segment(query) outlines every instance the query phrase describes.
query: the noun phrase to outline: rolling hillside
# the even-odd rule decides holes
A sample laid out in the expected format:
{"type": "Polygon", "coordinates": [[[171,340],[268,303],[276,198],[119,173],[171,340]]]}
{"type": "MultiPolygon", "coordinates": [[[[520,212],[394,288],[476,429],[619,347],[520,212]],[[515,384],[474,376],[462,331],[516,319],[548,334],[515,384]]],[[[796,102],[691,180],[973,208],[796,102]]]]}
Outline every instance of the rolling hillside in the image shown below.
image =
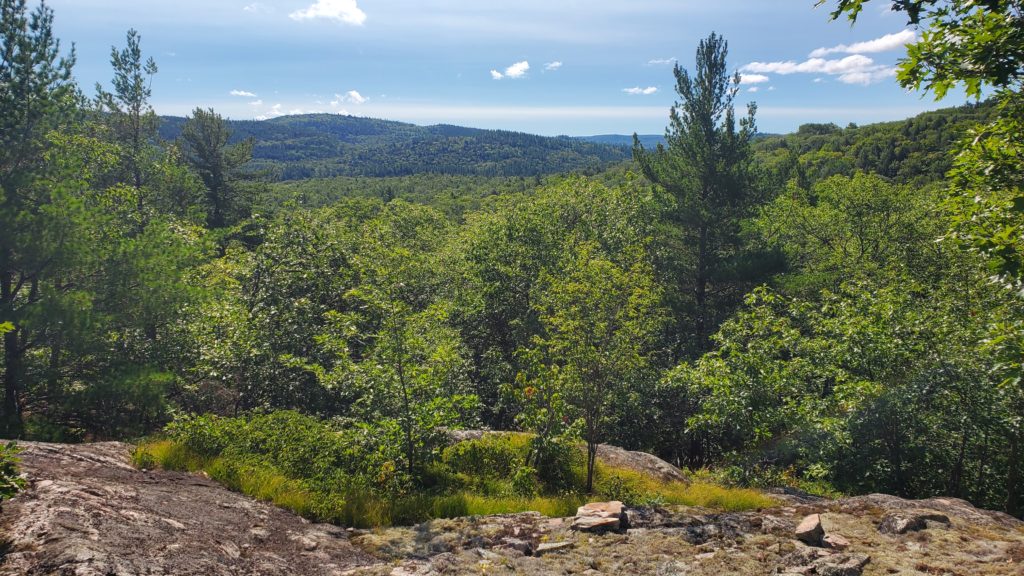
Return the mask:
{"type": "MultiPolygon", "coordinates": [[[[402,176],[418,174],[437,174],[487,176],[532,176],[575,171],[596,173],[609,164],[630,158],[629,148],[591,142],[569,137],[545,137],[516,132],[478,129],[447,125],[423,126],[384,120],[327,114],[282,116],[264,121],[229,121],[234,140],[255,137],[253,169],[268,169],[281,180],[294,180],[315,177],[352,176],[402,176]]],[[[178,117],[164,117],[159,134],[166,139],[177,138],[186,119],[178,117]]]]}

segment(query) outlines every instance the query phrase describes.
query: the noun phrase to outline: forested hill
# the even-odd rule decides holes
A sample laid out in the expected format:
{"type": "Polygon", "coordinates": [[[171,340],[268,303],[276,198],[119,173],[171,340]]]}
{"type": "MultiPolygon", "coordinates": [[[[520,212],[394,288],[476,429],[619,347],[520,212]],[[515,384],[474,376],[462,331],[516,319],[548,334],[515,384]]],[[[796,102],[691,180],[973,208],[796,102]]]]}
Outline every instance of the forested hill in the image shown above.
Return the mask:
{"type": "MultiPolygon", "coordinates": [[[[632,135],[602,135],[583,137],[548,137],[516,132],[470,128],[450,125],[420,126],[403,122],[329,114],[284,116],[264,121],[246,120],[227,121],[235,142],[254,137],[253,169],[268,169],[280,180],[350,176],[380,177],[425,174],[484,176],[533,176],[569,172],[595,173],[613,163],[631,158],[632,135]]],[[[759,161],[807,184],[834,175],[850,175],[858,171],[874,172],[897,181],[918,184],[942,179],[951,166],[951,150],[969,127],[990,117],[994,105],[986,102],[927,112],[905,120],[841,128],[836,124],[804,124],[794,134],[761,136],[755,145],[759,161]]],[[[186,118],[163,117],[159,133],[165,140],[178,138],[186,118]]],[[[650,149],[665,140],[660,135],[640,135],[641,144],[650,149]]]]}
{"type": "MultiPolygon", "coordinates": [[[[340,176],[402,176],[428,173],[437,174],[485,176],[531,176],[575,171],[594,173],[611,163],[629,159],[630,151],[624,147],[590,142],[568,137],[546,137],[516,132],[478,129],[447,125],[422,126],[392,121],[331,114],[312,114],[280,117],[262,121],[228,121],[235,142],[250,137],[254,137],[253,168],[270,169],[282,180],[340,176]]],[[[164,116],[160,130],[161,138],[174,139],[180,135],[185,118],[164,116]]]]}
{"type": "MultiPolygon", "coordinates": [[[[632,147],[633,143],[633,135],[615,134],[603,134],[605,135],[583,136],[578,139],[594,143],[632,147]]],[[[653,148],[660,144],[666,143],[663,135],[655,134],[640,134],[638,137],[642,145],[648,148],[653,148]]]]}
{"type": "Polygon", "coordinates": [[[761,165],[774,167],[787,176],[797,178],[803,186],[836,175],[852,176],[857,171],[874,173],[901,183],[922,184],[942,180],[952,166],[953,151],[969,128],[989,120],[995,111],[994,102],[985,102],[929,111],[904,120],[858,126],[852,123],[843,129],[833,123],[813,123],[801,125],[796,133],[764,137],[754,144],[761,165]]]}

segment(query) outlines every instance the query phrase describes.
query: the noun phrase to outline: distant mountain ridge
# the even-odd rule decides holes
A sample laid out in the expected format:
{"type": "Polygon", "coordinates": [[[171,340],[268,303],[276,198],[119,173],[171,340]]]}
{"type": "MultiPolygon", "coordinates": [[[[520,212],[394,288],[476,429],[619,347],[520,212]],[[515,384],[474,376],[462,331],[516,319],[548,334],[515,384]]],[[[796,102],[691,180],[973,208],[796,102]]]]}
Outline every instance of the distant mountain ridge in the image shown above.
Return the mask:
{"type": "MultiPolygon", "coordinates": [[[[563,136],[548,137],[510,131],[478,129],[444,124],[425,126],[393,121],[331,114],[311,114],[280,117],[264,121],[244,120],[227,120],[235,141],[255,137],[253,169],[270,169],[282,180],[340,176],[404,176],[418,174],[440,174],[486,176],[535,176],[573,171],[595,173],[610,165],[631,158],[630,150],[622,146],[563,136]]],[[[161,138],[176,139],[180,134],[186,118],[163,116],[160,131],[161,138]]]]}

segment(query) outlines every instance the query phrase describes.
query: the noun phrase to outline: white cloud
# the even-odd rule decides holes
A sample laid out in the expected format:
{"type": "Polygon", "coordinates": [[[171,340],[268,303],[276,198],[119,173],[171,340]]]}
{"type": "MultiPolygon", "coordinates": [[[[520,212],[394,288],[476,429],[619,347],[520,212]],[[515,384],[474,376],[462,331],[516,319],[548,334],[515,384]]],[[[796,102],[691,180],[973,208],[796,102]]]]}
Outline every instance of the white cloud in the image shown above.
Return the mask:
{"type": "Polygon", "coordinates": [[[823,74],[837,76],[839,81],[848,84],[857,84],[866,85],[878,82],[895,74],[895,67],[877,64],[871,58],[857,54],[838,59],[811,58],[802,62],[787,61],[765,62],[753,62],[742,67],[741,71],[755,73],[773,73],[783,75],[800,73],[823,74]]]}
{"type": "Polygon", "coordinates": [[[254,98],[258,96],[256,94],[249,91],[241,90],[231,90],[229,94],[233,96],[245,97],[254,98]]]}
{"type": "Polygon", "coordinates": [[[358,104],[362,104],[368,101],[369,99],[361,95],[358,91],[354,90],[349,90],[344,96],[344,101],[350,103],[358,104]]]}
{"type": "Polygon", "coordinates": [[[273,12],[273,8],[259,2],[254,2],[243,7],[244,11],[256,14],[268,14],[273,12]]]}
{"type": "Polygon", "coordinates": [[[560,61],[555,61],[544,64],[544,66],[546,71],[553,71],[557,70],[562,67],[563,63],[560,61]]]}
{"type": "Polygon", "coordinates": [[[670,58],[660,59],[652,59],[648,61],[648,65],[652,66],[661,65],[670,65],[675,64],[677,60],[674,56],[670,58]]]}
{"type": "Polygon", "coordinates": [[[767,76],[760,74],[741,74],[740,80],[740,84],[755,84],[769,82],[770,78],[767,76]]]}
{"type": "Polygon", "coordinates": [[[751,86],[746,92],[755,93],[759,91],[759,87],[757,86],[751,86]]]}
{"type": "Polygon", "coordinates": [[[256,120],[265,120],[273,118],[284,115],[284,113],[282,110],[282,105],[279,103],[274,105],[268,110],[261,114],[255,117],[256,120]]]}
{"type": "Polygon", "coordinates": [[[258,100],[257,100],[250,102],[250,105],[255,106],[261,106],[263,105],[263,101],[264,100],[260,99],[258,100]]]}
{"type": "Polygon", "coordinates": [[[908,29],[897,33],[887,34],[879,38],[847,45],[843,44],[828,48],[818,48],[810,53],[810,58],[818,58],[832,54],[839,53],[854,54],[877,53],[901,49],[906,45],[917,41],[916,33],[908,29]]]}
{"type": "Polygon", "coordinates": [[[814,83],[822,83],[826,81],[823,78],[819,77],[813,80],[814,83]]]}
{"type": "Polygon", "coordinates": [[[528,71],[530,67],[528,61],[522,61],[513,64],[506,69],[505,76],[511,78],[519,78],[525,75],[528,71]]]}
{"type": "Polygon", "coordinates": [[[499,80],[506,78],[516,79],[525,76],[530,68],[528,61],[523,61],[519,62],[516,62],[505,69],[504,73],[492,69],[490,72],[491,76],[494,80],[499,80]]]}
{"type": "Polygon", "coordinates": [[[314,4],[304,9],[293,12],[288,16],[292,19],[298,21],[321,18],[335,20],[342,23],[359,26],[363,25],[366,19],[366,14],[357,5],[356,0],[317,0],[314,4]]]}
{"type": "Polygon", "coordinates": [[[656,93],[659,89],[656,87],[649,87],[643,88],[636,86],[637,87],[627,88],[623,89],[622,91],[630,95],[650,95],[656,93]]]}
{"type": "Polygon", "coordinates": [[[328,104],[340,114],[348,114],[348,111],[341,107],[345,104],[354,104],[359,105],[368,102],[370,99],[361,95],[357,90],[351,90],[343,94],[335,94],[333,100],[328,104]]]}

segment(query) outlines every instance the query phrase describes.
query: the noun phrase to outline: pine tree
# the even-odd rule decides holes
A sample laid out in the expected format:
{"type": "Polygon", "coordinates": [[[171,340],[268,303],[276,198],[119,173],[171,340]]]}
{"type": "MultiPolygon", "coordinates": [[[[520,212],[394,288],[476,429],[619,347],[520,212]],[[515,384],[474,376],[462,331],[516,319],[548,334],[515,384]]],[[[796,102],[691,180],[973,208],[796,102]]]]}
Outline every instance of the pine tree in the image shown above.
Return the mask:
{"type": "Polygon", "coordinates": [[[46,195],[37,196],[32,189],[35,182],[46,169],[44,153],[48,146],[46,134],[67,121],[73,113],[77,91],[72,79],[74,53],[61,57],[59,41],[52,34],[53,12],[42,3],[29,15],[25,0],[0,0],[0,320],[12,323],[3,335],[4,395],[0,433],[9,438],[21,436],[23,430],[21,396],[24,386],[24,360],[31,338],[23,322],[26,309],[42,300],[42,279],[56,260],[42,250],[54,233],[39,224],[46,216],[40,214],[39,205],[46,202],[46,195]]]}
{"type": "Polygon", "coordinates": [[[728,296],[722,288],[739,251],[738,225],[755,200],[748,173],[750,154],[749,144],[756,130],[754,119],[756,105],[749,104],[746,118],[740,119],[738,130],[733,105],[739,84],[739,74],[729,74],[727,67],[727,41],[713,33],[698,45],[695,77],[677,64],[674,68],[676,91],[681,100],[673,105],[666,133],[667,148],[661,144],[654,150],[646,150],[634,134],[634,158],[646,177],[672,194],[677,202],[675,216],[691,254],[684,261],[680,290],[692,298],[692,352],[707,351],[709,337],[721,315],[716,300],[728,296]]]}
{"type": "Polygon", "coordinates": [[[214,229],[230,225],[235,218],[247,216],[250,207],[236,184],[238,169],[251,160],[254,140],[250,138],[232,146],[228,146],[231,133],[221,116],[212,109],[196,108],[184,126],[181,137],[185,159],[203,181],[207,190],[207,226],[214,229]]]}

